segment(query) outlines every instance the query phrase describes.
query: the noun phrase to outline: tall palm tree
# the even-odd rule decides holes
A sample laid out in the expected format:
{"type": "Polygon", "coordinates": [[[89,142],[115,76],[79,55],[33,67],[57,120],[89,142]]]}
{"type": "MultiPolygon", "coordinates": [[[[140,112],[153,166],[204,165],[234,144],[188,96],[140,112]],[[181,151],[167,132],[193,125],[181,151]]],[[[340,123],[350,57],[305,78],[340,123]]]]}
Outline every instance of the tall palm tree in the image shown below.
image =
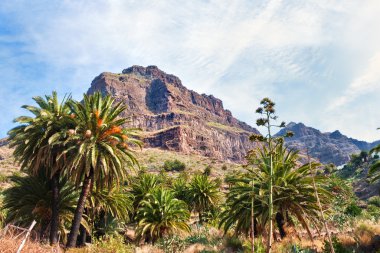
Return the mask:
{"type": "MultiPolygon", "coordinates": [[[[40,231],[41,240],[49,229],[48,224],[51,223],[52,217],[52,209],[51,204],[53,200],[52,189],[52,183],[47,176],[41,169],[37,175],[31,174],[24,176],[11,176],[12,186],[4,191],[3,209],[7,211],[6,221],[24,226],[28,226],[33,220],[37,220],[37,227],[40,231]]],[[[60,188],[59,209],[59,217],[58,226],[63,236],[65,229],[65,224],[69,223],[73,216],[77,199],[79,194],[75,190],[74,186],[68,183],[66,179],[61,178],[59,184],[60,188]]]]}
{"type": "Polygon", "coordinates": [[[59,209],[59,182],[62,169],[64,163],[64,159],[58,159],[62,150],[62,145],[51,145],[52,139],[58,139],[66,134],[68,129],[73,126],[68,116],[70,112],[68,105],[69,98],[65,97],[60,104],[56,91],[49,96],[41,97],[34,97],[33,100],[37,103],[38,107],[25,105],[23,107],[33,114],[33,117],[27,116],[22,116],[15,119],[15,122],[22,124],[9,131],[10,146],[15,147],[14,154],[17,161],[20,162],[22,169],[30,171],[36,175],[41,169],[47,174],[52,182],[52,214],[50,234],[50,243],[55,245],[58,241],[59,209]]]}
{"type": "Polygon", "coordinates": [[[122,102],[115,104],[113,98],[108,95],[103,97],[100,92],[96,92],[92,95],[85,95],[82,103],[70,101],[69,105],[76,124],[74,133],[67,139],[66,143],[67,163],[64,171],[70,176],[78,187],[81,186],[81,192],[78,202],[67,243],[68,248],[74,247],[76,242],[83,213],[88,195],[92,192],[92,186],[99,190],[105,187],[110,188],[125,180],[129,172],[130,168],[138,164],[130,147],[132,145],[140,145],[140,142],[132,137],[136,136],[136,129],[128,129],[122,127],[127,123],[127,119],[119,117],[126,108],[122,102]]]}
{"type": "Polygon", "coordinates": [[[190,182],[187,197],[188,195],[188,202],[190,206],[197,212],[199,216],[199,222],[202,223],[203,219],[202,217],[204,212],[219,204],[222,198],[220,191],[219,186],[217,182],[204,175],[195,175],[190,182]]]}
{"type": "Polygon", "coordinates": [[[142,201],[137,213],[138,226],[136,232],[139,238],[145,238],[146,241],[150,241],[154,243],[157,239],[165,235],[169,235],[175,232],[189,232],[190,228],[186,222],[189,220],[190,216],[186,203],[175,198],[173,192],[160,187],[149,193],[143,201],[142,201]]]}

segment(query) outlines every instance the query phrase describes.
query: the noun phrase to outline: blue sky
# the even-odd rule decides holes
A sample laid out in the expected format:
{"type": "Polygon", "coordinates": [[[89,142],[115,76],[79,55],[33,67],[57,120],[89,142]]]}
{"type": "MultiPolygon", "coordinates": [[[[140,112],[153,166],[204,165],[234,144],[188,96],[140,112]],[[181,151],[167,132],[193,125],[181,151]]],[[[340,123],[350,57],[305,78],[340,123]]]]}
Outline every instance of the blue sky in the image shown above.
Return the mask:
{"type": "Polygon", "coordinates": [[[2,113],[0,124],[0,138],[13,126],[12,119],[24,113],[20,106],[32,103],[31,96],[48,94],[55,89],[61,94],[70,93],[77,99],[87,90],[93,78],[103,71],[118,72],[132,65],[156,65],[166,72],[177,75],[187,87],[201,93],[212,94],[222,99],[226,108],[231,110],[236,117],[254,126],[256,116],[254,111],[262,97],[271,97],[278,105],[280,120],[301,122],[324,131],[333,131],[337,129],[348,136],[369,141],[380,139],[380,132],[375,129],[380,126],[380,34],[378,26],[380,22],[380,2],[376,0],[348,0],[344,1],[324,0],[296,1],[290,0],[182,1],[50,1],[33,1],[1,0],[0,5],[0,106],[2,113]]]}

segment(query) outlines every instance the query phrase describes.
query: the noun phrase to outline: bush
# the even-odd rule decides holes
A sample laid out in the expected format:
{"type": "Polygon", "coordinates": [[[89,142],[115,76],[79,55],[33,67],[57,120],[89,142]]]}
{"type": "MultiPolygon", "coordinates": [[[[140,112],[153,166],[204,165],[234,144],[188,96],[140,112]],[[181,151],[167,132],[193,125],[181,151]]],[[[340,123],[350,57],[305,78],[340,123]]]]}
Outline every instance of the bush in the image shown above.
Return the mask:
{"type": "Polygon", "coordinates": [[[227,165],[224,164],[221,168],[224,172],[225,171],[228,169],[227,165]]]}
{"type": "Polygon", "coordinates": [[[185,241],[180,238],[179,236],[175,235],[173,236],[167,237],[159,239],[156,244],[157,247],[161,249],[166,253],[170,253],[183,252],[186,247],[187,246],[185,241]]]}
{"type": "Polygon", "coordinates": [[[116,234],[116,235],[108,237],[101,238],[100,240],[94,242],[94,244],[90,252],[99,253],[130,253],[134,252],[133,246],[126,244],[125,243],[123,237],[120,235],[116,234]]]}
{"type": "Polygon", "coordinates": [[[163,166],[166,171],[183,171],[186,167],[186,165],[182,162],[176,159],[174,160],[167,160],[165,161],[163,166]]]}
{"type": "Polygon", "coordinates": [[[368,199],[368,204],[373,205],[377,207],[380,207],[380,196],[374,196],[368,199]]]}
{"type": "Polygon", "coordinates": [[[204,170],[203,175],[210,176],[211,174],[212,168],[213,167],[209,165],[207,166],[206,166],[204,170]]]}
{"type": "Polygon", "coordinates": [[[9,181],[9,180],[8,176],[1,174],[0,175],[0,183],[5,183],[9,181]]]}
{"type": "MultiPolygon", "coordinates": [[[[332,238],[332,242],[334,249],[335,253],[351,253],[352,251],[344,247],[344,245],[335,237],[332,238]]],[[[324,243],[323,252],[325,253],[329,253],[331,252],[331,248],[328,240],[325,240],[324,243]]]]}
{"type": "Polygon", "coordinates": [[[356,203],[352,203],[346,207],[345,213],[350,216],[355,217],[359,216],[362,212],[362,210],[358,205],[357,207],[356,203]]]}
{"type": "Polygon", "coordinates": [[[226,238],[226,242],[225,244],[226,248],[230,248],[234,252],[243,251],[243,244],[241,240],[237,237],[233,236],[234,237],[228,237],[226,238]]]}
{"type": "Polygon", "coordinates": [[[202,234],[195,234],[197,235],[192,235],[186,238],[185,241],[189,244],[195,244],[197,243],[205,245],[209,244],[209,241],[206,235],[202,234]]]}

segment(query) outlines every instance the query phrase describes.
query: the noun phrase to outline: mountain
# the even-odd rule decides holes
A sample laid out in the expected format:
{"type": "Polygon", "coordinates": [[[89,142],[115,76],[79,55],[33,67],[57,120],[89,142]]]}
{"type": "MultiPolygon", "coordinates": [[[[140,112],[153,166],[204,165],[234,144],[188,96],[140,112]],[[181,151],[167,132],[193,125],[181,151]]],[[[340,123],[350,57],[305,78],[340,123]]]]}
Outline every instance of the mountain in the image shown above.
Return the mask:
{"type": "Polygon", "coordinates": [[[306,126],[302,123],[297,123],[291,122],[276,135],[281,135],[288,131],[292,131],[295,135],[291,138],[287,138],[286,141],[289,147],[298,149],[302,152],[306,153],[308,147],[310,154],[310,156],[318,159],[324,163],[333,163],[336,165],[341,165],[347,163],[350,159],[350,155],[358,153],[363,150],[367,151],[380,143],[380,141],[370,143],[350,138],[344,135],[337,130],[331,133],[328,132],[324,133],[311,127],[306,126]]]}
{"type": "Polygon", "coordinates": [[[211,95],[200,94],[186,88],[178,77],[166,73],[154,66],[143,67],[139,66],[132,66],[117,74],[105,72],[96,77],[92,82],[87,94],[91,94],[98,90],[105,94],[110,94],[118,100],[129,106],[124,115],[131,118],[131,124],[144,130],[144,142],[146,147],[158,147],[163,149],[206,156],[226,161],[242,162],[247,151],[255,146],[249,140],[249,136],[254,133],[259,133],[256,129],[234,118],[229,110],[224,109],[222,101],[211,95]]]}

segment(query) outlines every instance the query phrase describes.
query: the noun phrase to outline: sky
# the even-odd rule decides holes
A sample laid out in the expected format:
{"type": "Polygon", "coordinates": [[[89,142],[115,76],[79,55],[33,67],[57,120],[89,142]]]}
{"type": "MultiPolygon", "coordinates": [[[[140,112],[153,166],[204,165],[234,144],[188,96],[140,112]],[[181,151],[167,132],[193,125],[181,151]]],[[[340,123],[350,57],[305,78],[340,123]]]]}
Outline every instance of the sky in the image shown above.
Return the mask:
{"type": "Polygon", "coordinates": [[[62,95],[70,92],[77,100],[86,92],[95,76],[105,71],[118,73],[132,65],[155,65],[166,72],[178,76],[186,87],[201,93],[211,94],[223,100],[225,108],[231,110],[234,116],[254,126],[257,116],[254,112],[263,97],[269,97],[276,102],[278,117],[285,122],[301,122],[325,132],[331,132],[338,129],[347,136],[368,141],[380,140],[380,106],[380,2],[376,0],[298,0],[254,0],[248,0],[136,1],[117,0],[109,1],[87,0],[36,1],[2,0],[0,4],[0,105],[2,117],[0,121],[0,137],[5,137],[8,130],[16,125],[11,122],[15,117],[26,114],[21,105],[33,104],[32,97],[48,94],[55,90],[62,95]]]}

